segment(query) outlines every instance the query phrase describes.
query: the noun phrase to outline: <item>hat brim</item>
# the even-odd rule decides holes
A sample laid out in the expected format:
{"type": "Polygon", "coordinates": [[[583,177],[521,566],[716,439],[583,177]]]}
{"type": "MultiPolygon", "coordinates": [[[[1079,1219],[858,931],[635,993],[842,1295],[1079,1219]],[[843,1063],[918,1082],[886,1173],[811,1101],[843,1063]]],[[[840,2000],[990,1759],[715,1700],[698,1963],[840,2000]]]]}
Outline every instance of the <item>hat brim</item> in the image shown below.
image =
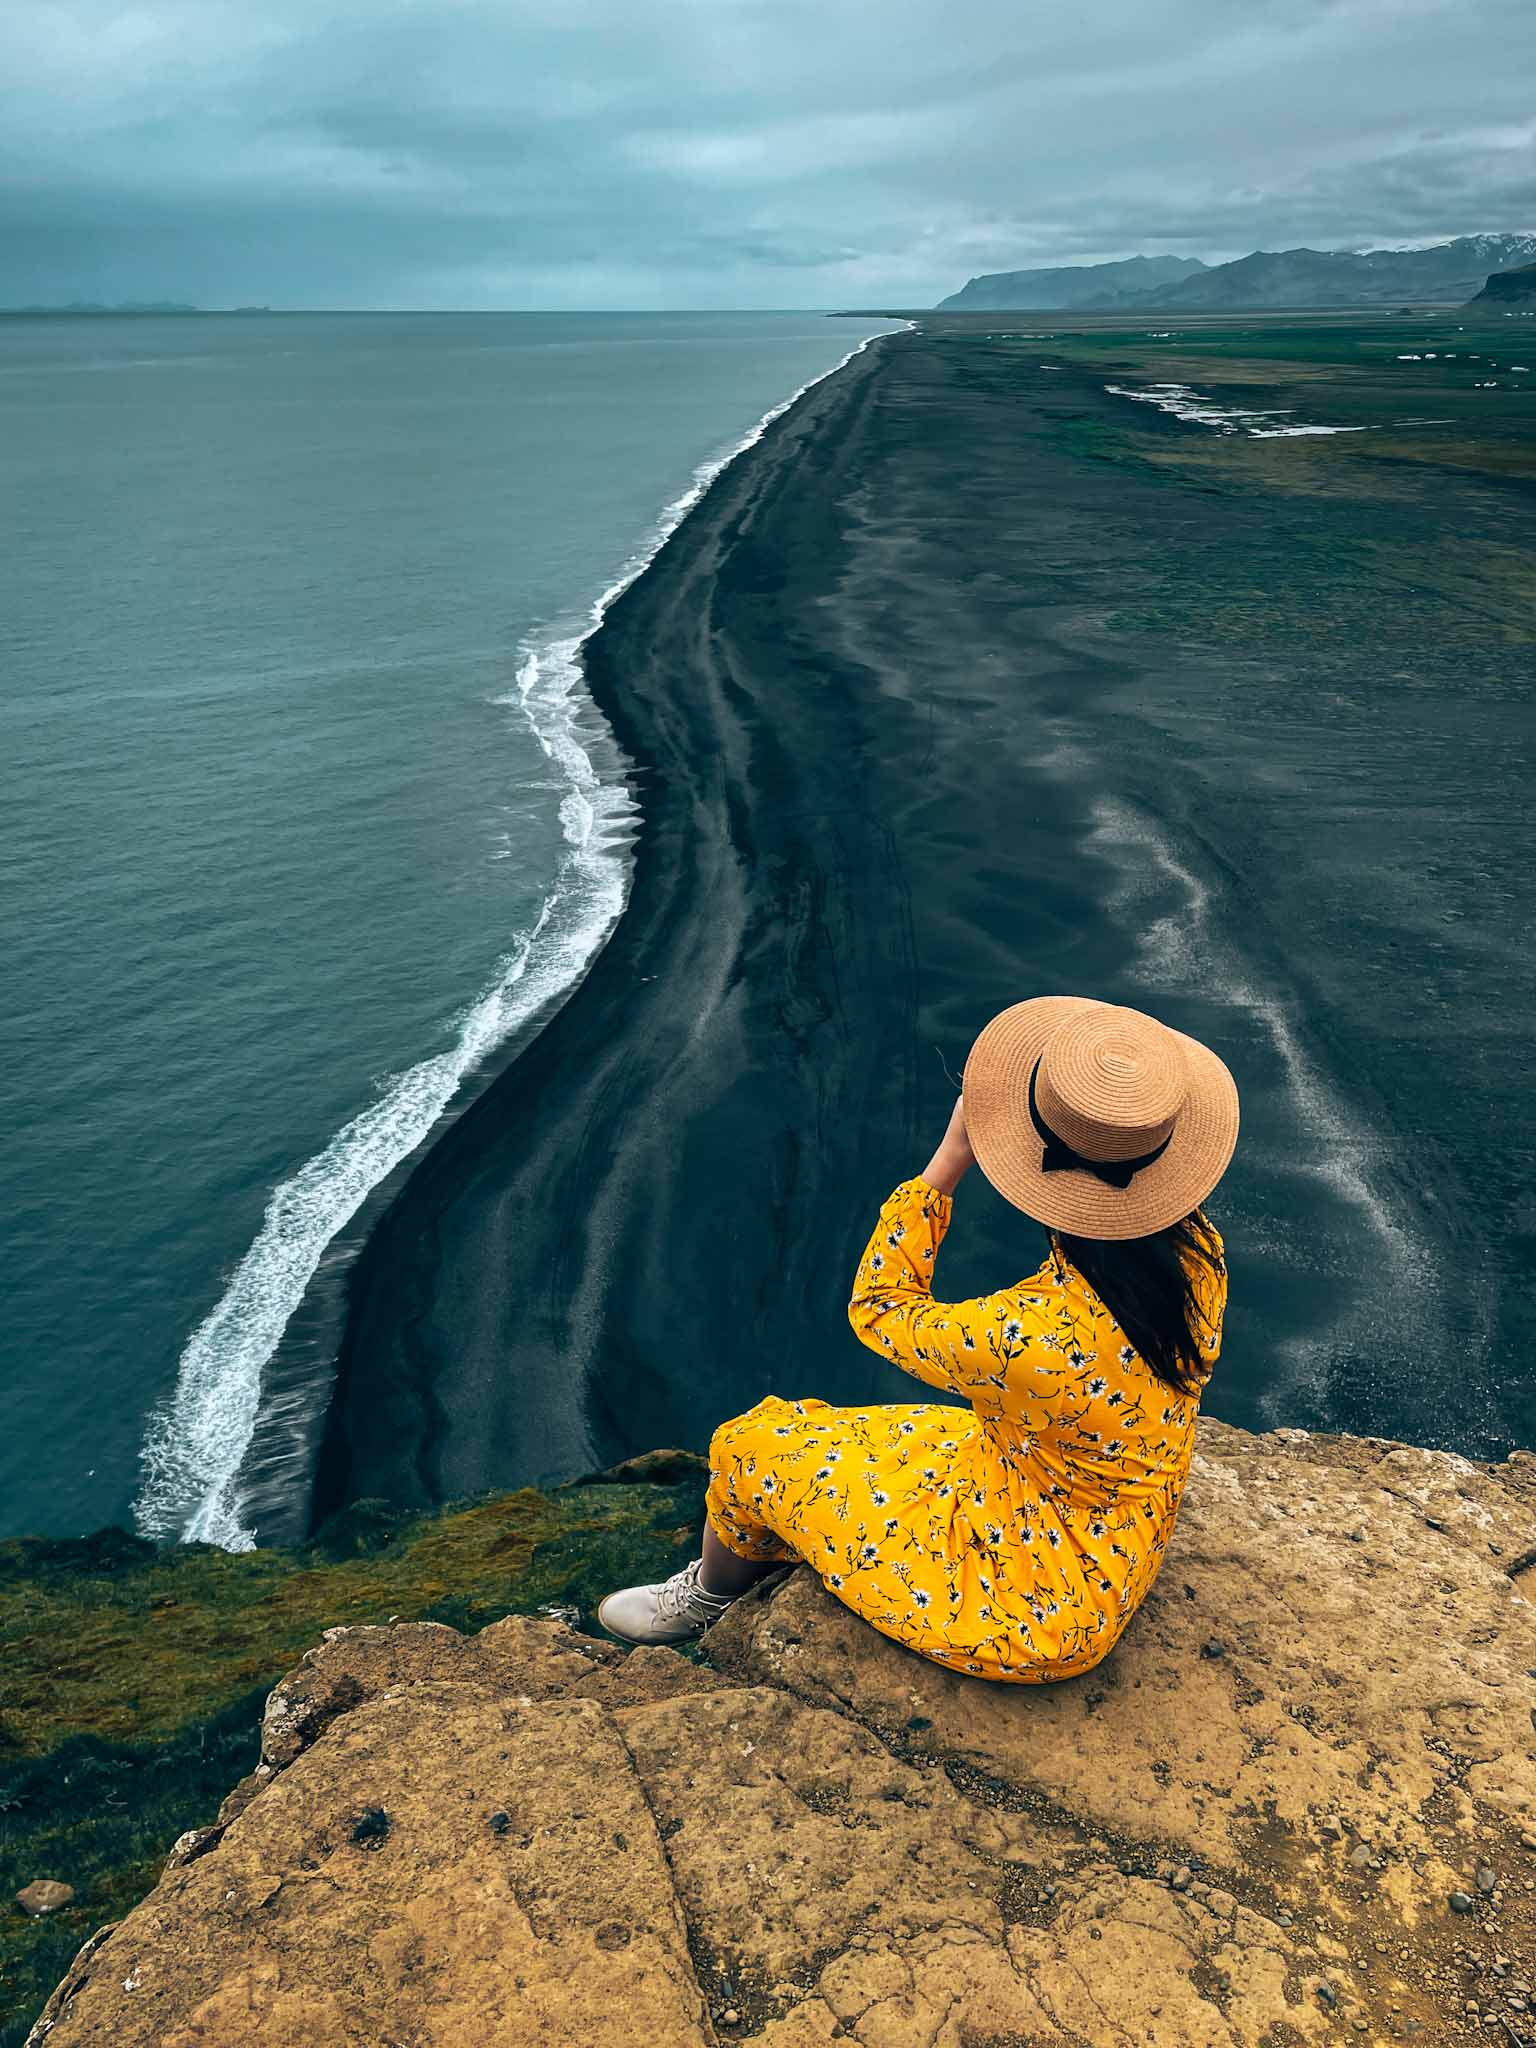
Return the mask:
{"type": "Polygon", "coordinates": [[[1041,1223],[1077,1236],[1119,1240],[1149,1235],[1182,1219],[1204,1201],[1224,1174],[1236,1147],[1239,1117],[1237,1086],[1222,1060],[1198,1041],[1175,1031],[1189,1062],[1190,1088],[1165,1152],[1121,1190],[1078,1168],[1042,1171],[1043,1146],[1028,1112],[1029,1078],[1049,1039],[1062,1024],[1085,1011],[1112,1007],[1089,998],[1047,995],[1016,1004],[995,1017],[979,1035],[967,1059],[962,1082],[963,1113],[970,1144],[985,1177],[1007,1201],[1041,1223]]]}

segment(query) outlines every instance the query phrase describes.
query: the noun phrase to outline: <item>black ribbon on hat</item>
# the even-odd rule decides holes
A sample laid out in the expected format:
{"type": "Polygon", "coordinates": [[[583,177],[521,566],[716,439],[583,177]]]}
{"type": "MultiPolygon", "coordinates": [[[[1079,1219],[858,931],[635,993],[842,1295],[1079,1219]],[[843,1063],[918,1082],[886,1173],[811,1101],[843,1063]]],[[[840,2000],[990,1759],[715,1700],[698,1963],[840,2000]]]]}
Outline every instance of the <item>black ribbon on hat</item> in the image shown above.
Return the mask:
{"type": "Polygon", "coordinates": [[[1172,1132],[1154,1149],[1139,1157],[1123,1160],[1094,1160],[1081,1155],[1047,1125],[1037,1108],[1036,1081],[1041,1061],[1038,1057],[1031,1072],[1028,1095],[1028,1106],[1035,1130],[1044,1142],[1042,1172],[1073,1169],[1090,1173],[1106,1185],[1122,1190],[1129,1187],[1136,1173],[1159,1159],[1171,1143],[1172,1132]]]}

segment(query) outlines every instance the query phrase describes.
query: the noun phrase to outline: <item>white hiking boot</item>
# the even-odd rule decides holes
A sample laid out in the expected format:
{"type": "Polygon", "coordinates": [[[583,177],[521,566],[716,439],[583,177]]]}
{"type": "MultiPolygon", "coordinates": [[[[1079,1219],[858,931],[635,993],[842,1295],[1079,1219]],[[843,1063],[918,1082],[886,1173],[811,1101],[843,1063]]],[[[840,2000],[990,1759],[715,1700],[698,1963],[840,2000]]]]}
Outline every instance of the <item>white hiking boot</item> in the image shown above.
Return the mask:
{"type": "Polygon", "coordinates": [[[613,1636],[636,1645],[672,1644],[698,1637],[734,1603],[734,1597],[709,1594],[698,1584],[702,1560],[696,1559],[665,1582],[627,1588],[610,1593],[599,1604],[596,1615],[601,1625],[613,1636]]]}

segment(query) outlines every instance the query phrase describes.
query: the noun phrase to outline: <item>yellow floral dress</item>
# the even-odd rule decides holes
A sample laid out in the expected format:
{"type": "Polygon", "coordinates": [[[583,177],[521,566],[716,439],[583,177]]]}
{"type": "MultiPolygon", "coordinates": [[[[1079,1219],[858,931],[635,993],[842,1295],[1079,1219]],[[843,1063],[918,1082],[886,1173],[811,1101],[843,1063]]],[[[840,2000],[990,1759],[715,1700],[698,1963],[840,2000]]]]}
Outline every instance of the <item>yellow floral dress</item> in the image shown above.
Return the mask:
{"type": "MultiPolygon", "coordinates": [[[[803,1558],[838,1598],[884,1633],[940,1664],[994,1679],[1034,1683],[1080,1675],[1108,1654],[1153,1581],[1166,1551],[1190,1463],[1199,1395],[1181,1395],[1153,1375],[1096,1294],[1055,1247],[1034,1276],[991,1295],[949,1306],[931,1298],[932,1267],[951,1217],[952,1200],[915,1178],[889,1196],[859,1266],[848,1315],[862,1341],[931,1386],[965,1397],[971,1411],[936,1403],[839,1409],[819,1400],[770,1397],[715,1432],[710,1444],[709,1522],[725,1547],[747,1559],[803,1558]]],[[[1223,1265],[1199,1289],[1208,1372],[1218,1355],[1227,1281],[1223,1265]]]]}

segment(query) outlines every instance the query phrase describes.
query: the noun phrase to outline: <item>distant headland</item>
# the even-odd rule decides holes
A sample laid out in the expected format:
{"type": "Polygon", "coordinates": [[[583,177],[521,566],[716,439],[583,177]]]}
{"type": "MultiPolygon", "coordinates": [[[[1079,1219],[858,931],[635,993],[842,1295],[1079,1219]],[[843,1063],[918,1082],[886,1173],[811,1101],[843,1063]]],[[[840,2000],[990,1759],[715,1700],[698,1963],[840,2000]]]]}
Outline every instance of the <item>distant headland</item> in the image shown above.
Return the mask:
{"type": "Polygon", "coordinates": [[[74,301],[60,304],[28,304],[0,308],[0,314],[10,315],[87,316],[161,315],[200,313],[205,309],[196,305],[170,301],[125,302],[112,304],[87,301],[74,301]]]}
{"type": "Polygon", "coordinates": [[[189,303],[157,300],[114,303],[75,301],[56,304],[42,303],[0,307],[0,317],[104,317],[227,314],[267,314],[273,309],[266,305],[249,305],[212,309],[189,303]]]}
{"type": "Polygon", "coordinates": [[[1508,306],[1519,304],[1536,304],[1536,261],[1490,275],[1483,289],[1471,303],[1478,304],[1508,306]]]}

